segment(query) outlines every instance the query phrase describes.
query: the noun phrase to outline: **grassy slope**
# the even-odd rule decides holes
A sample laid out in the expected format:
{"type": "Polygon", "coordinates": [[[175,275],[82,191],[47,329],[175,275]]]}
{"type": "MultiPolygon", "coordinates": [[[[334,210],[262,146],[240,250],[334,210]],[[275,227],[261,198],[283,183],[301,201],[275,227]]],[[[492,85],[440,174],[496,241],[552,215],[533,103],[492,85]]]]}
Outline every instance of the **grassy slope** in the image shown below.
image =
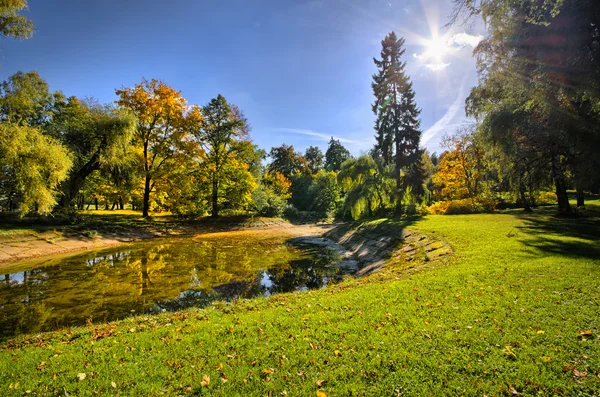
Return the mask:
{"type": "Polygon", "coordinates": [[[284,295],[199,310],[128,319],[119,323],[18,339],[0,349],[0,395],[22,395],[27,389],[36,394],[85,395],[103,394],[144,395],[317,395],[320,390],[328,396],[349,395],[517,395],[600,395],[600,228],[599,219],[559,220],[537,214],[528,218],[515,214],[448,216],[429,216],[407,226],[451,242],[455,252],[449,264],[432,266],[416,273],[404,274],[397,268],[323,290],[284,295]],[[86,373],[85,380],[78,380],[77,373],[86,373]]]}

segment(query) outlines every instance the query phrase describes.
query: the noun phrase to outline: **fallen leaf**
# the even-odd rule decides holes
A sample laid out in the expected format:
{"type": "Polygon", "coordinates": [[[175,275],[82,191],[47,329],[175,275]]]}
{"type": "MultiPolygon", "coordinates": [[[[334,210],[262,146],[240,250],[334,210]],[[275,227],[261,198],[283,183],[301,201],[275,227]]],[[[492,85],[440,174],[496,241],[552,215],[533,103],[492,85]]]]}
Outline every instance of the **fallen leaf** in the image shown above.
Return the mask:
{"type": "Polygon", "coordinates": [[[587,376],[587,373],[585,372],[581,372],[577,370],[573,370],[573,376],[577,378],[582,378],[587,376]]]}
{"type": "Polygon", "coordinates": [[[546,333],[542,330],[538,330],[537,333],[539,335],[546,333]]]}
{"type": "Polygon", "coordinates": [[[115,382],[111,382],[111,386],[114,388],[117,388],[117,384],[115,382]]]}
{"type": "Polygon", "coordinates": [[[79,380],[80,381],[84,381],[82,380],[86,379],[86,374],[84,373],[79,373],[78,372],[77,377],[79,380]]]}
{"type": "Polygon", "coordinates": [[[275,371],[271,368],[265,368],[264,370],[263,368],[263,372],[266,374],[271,374],[275,371]]]}
{"type": "Polygon", "coordinates": [[[318,380],[316,383],[316,384],[318,387],[322,387],[322,385],[327,381],[325,380],[318,380]]]}
{"type": "Polygon", "coordinates": [[[210,377],[207,375],[203,375],[203,378],[201,382],[201,386],[204,387],[209,385],[210,383],[210,377]]]}
{"type": "Polygon", "coordinates": [[[511,394],[512,395],[518,396],[521,395],[513,386],[510,386],[509,389],[509,391],[511,394]]]}
{"type": "Polygon", "coordinates": [[[316,396],[319,397],[326,397],[327,395],[324,391],[320,390],[317,390],[316,392],[316,396]]]}
{"type": "Polygon", "coordinates": [[[342,355],[340,351],[339,350],[335,350],[334,353],[334,355],[338,357],[342,357],[342,355]]]}

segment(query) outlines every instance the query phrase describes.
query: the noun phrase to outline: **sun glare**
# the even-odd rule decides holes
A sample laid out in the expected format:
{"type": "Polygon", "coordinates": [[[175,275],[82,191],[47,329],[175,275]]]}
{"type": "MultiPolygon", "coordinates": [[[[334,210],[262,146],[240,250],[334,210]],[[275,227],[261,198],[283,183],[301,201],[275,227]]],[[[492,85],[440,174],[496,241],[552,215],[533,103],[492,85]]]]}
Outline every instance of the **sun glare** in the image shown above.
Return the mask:
{"type": "Polygon", "coordinates": [[[450,47],[446,38],[444,37],[435,37],[426,41],[425,46],[425,50],[421,56],[429,60],[435,61],[437,63],[443,63],[445,54],[446,56],[450,51],[450,47]]]}

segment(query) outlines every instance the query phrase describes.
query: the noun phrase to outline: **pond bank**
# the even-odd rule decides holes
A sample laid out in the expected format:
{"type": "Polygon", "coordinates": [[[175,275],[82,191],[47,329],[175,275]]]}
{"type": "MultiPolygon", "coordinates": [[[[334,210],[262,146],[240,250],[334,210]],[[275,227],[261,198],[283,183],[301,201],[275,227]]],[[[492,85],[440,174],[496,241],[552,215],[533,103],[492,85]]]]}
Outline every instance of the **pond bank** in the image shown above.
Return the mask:
{"type": "Polygon", "coordinates": [[[19,261],[81,252],[112,247],[120,245],[154,238],[175,237],[196,237],[211,234],[217,236],[223,233],[232,233],[266,231],[273,233],[282,233],[291,237],[304,236],[318,236],[331,229],[332,225],[295,225],[282,220],[258,219],[244,222],[222,223],[181,224],[171,230],[167,229],[161,230],[154,229],[150,230],[136,230],[115,233],[107,232],[94,232],[86,236],[85,233],[69,233],[53,230],[39,232],[29,231],[0,238],[0,271],[7,266],[19,261]]]}

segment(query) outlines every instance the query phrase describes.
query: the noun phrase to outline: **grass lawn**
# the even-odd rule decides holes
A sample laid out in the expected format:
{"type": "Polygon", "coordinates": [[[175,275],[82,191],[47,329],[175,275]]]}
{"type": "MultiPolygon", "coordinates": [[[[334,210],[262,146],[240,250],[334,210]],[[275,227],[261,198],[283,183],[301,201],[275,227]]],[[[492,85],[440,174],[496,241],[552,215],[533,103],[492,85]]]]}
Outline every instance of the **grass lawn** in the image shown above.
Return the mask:
{"type": "Polygon", "coordinates": [[[403,272],[399,263],[367,278],[350,281],[322,290],[280,295],[269,298],[215,305],[208,309],[135,317],[112,324],[96,325],[47,334],[20,337],[0,345],[0,395],[104,395],[345,396],[416,396],[437,395],[460,396],[574,395],[589,396],[600,395],[600,217],[591,213],[580,219],[557,219],[544,212],[528,216],[518,212],[480,215],[430,216],[411,221],[388,221],[399,229],[407,227],[450,242],[455,252],[446,263],[422,264],[421,271],[403,272]]]}

